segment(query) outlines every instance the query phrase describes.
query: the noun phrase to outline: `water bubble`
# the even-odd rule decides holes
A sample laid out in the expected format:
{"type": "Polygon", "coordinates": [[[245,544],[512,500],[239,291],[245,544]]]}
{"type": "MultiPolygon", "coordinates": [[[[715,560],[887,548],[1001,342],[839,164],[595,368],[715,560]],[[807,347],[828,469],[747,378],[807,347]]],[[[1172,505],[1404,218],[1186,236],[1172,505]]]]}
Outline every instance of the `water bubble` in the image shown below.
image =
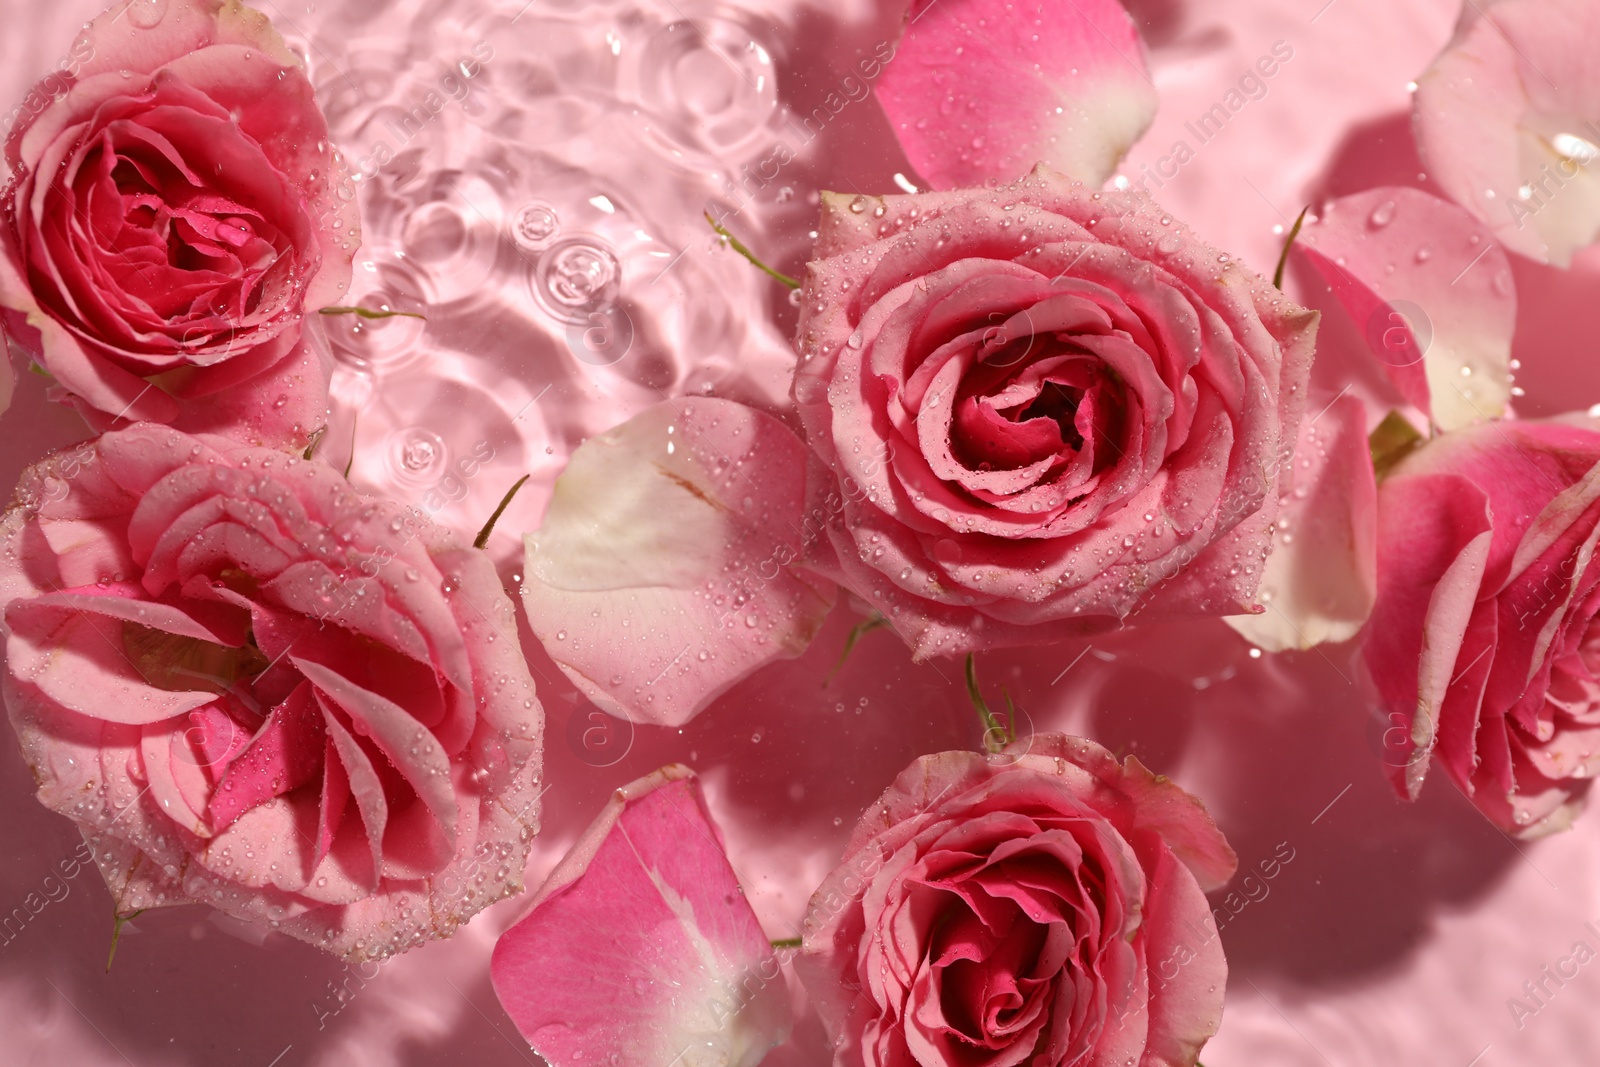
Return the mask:
{"type": "Polygon", "coordinates": [[[525,249],[536,250],[543,247],[553,237],[560,227],[559,217],[551,206],[542,202],[533,202],[521,208],[512,224],[513,237],[517,244],[525,249]]]}
{"type": "Polygon", "coordinates": [[[556,318],[569,324],[588,326],[590,313],[610,307],[614,302],[621,283],[621,266],[614,252],[595,236],[577,236],[558,241],[543,253],[534,272],[533,290],[542,307],[556,318]]]}
{"type": "Polygon", "coordinates": [[[403,447],[401,462],[406,469],[413,471],[422,471],[433,465],[437,458],[438,454],[436,446],[430,439],[418,439],[408,443],[403,447]]]}

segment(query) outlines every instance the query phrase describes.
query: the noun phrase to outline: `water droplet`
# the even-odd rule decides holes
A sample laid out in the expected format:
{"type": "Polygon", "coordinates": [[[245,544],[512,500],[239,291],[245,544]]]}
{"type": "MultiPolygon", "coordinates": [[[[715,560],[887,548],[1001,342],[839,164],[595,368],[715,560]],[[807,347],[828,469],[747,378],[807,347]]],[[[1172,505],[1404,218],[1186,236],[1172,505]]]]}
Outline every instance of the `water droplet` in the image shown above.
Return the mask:
{"type": "Polygon", "coordinates": [[[168,0],[131,0],[126,9],[130,23],[141,29],[152,29],[158,26],[166,16],[168,8],[168,0]]]}
{"type": "Polygon", "coordinates": [[[1396,213],[1396,206],[1394,200],[1386,200],[1374,209],[1369,217],[1369,224],[1376,229],[1383,228],[1392,222],[1396,213]]]}

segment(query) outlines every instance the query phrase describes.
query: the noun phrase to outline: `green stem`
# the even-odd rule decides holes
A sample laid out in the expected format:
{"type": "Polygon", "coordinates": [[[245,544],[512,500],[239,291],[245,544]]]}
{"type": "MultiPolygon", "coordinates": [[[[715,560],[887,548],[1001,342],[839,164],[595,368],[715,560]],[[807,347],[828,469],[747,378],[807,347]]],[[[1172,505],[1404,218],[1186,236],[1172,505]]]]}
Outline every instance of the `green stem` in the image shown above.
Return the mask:
{"type": "Polygon", "coordinates": [[[418,313],[385,309],[379,310],[369,309],[357,306],[333,306],[321,309],[320,314],[327,315],[353,315],[366,320],[377,320],[395,317],[410,317],[426,321],[426,316],[418,313]]]}
{"type": "Polygon", "coordinates": [[[350,449],[350,454],[343,472],[343,476],[348,482],[350,473],[354,463],[357,435],[357,414],[352,412],[352,425],[350,449]]]}
{"type": "Polygon", "coordinates": [[[308,444],[303,453],[303,459],[309,461],[313,459],[316,450],[327,431],[326,425],[310,433],[308,444]]]}
{"type": "Polygon", "coordinates": [[[840,657],[823,682],[823,688],[827,687],[840,671],[860,639],[872,631],[889,625],[888,618],[875,612],[871,617],[865,619],[853,627],[846,640],[840,657]]]}
{"type": "Polygon", "coordinates": [[[490,517],[473,542],[473,546],[478,549],[484,549],[496,523],[517,493],[529,479],[530,475],[525,474],[518,480],[504,496],[490,517]]]}
{"type": "Polygon", "coordinates": [[[802,285],[797,279],[771,268],[757,257],[729,231],[712,218],[709,212],[705,212],[704,217],[713,230],[726,241],[730,248],[745,258],[753,265],[790,289],[798,289],[802,285]]]}
{"type": "Polygon", "coordinates": [[[127,915],[114,915],[114,929],[105,969],[106,973],[110,971],[115,957],[123,925],[142,914],[145,909],[139,909],[127,915]]]}
{"type": "Polygon", "coordinates": [[[1001,689],[1007,700],[1009,723],[1003,723],[988,706],[977,681],[975,655],[969,653],[965,666],[965,677],[969,698],[979,713],[984,726],[984,748],[991,753],[999,753],[1015,739],[1015,708],[1008,693],[1001,689]]]}
{"type": "Polygon", "coordinates": [[[1309,210],[1309,204],[1302,209],[1293,224],[1285,240],[1276,268],[1273,279],[1273,285],[1281,291],[1289,253],[1301,230],[1305,218],[1309,210]]]}
{"type": "Polygon", "coordinates": [[[773,940],[770,943],[774,949],[799,948],[803,943],[803,938],[796,937],[787,939],[773,940]]]}

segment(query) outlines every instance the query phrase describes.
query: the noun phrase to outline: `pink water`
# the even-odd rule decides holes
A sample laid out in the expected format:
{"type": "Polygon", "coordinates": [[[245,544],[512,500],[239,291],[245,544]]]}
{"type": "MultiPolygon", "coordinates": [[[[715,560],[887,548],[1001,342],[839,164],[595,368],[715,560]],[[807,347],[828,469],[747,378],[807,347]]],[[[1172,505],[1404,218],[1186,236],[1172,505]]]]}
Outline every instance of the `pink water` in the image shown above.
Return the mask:
{"type": "MultiPolygon", "coordinates": [[[[845,81],[857,59],[896,34],[898,9],[857,0],[832,5],[439,0],[435,2],[259,3],[307,60],[337,141],[355,171],[366,232],[348,303],[424,314],[427,319],[328,319],[335,411],[327,446],[358,486],[416,504],[469,534],[522,472],[534,475],[491,543],[508,585],[516,583],[521,531],[536,527],[553,481],[575,445],[669,395],[718,395],[779,410],[788,383],[791,310],[784,290],[717,245],[700,214],[710,205],[737,211],[728,224],[782,270],[800,269],[820,187],[883,193],[907,168],[876,105],[845,81]],[[782,143],[800,157],[775,172],[762,166],[782,143]],[[817,117],[830,92],[846,106],[817,117]]],[[[985,657],[1038,727],[1083,731],[1174,776],[1208,801],[1248,869],[1286,845],[1295,859],[1236,906],[1222,933],[1232,968],[1223,1029],[1204,1056],[1210,1067],[1416,1064],[1497,1067],[1590,1064],[1600,1043],[1600,967],[1584,968],[1518,1028],[1505,1003],[1600,924],[1600,817],[1537,846],[1513,845],[1440,779],[1414,807],[1393,800],[1380,774],[1374,725],[1344,648],[1263,658],[1219,624],[1109,638],[1070,647],[985,657]]],[[[462,934],[374,967],[351,969],[307,946],[186,908],[146,915],[126,927],[113,972],[103,973],[111,904],[92,869],[62,878],[77,833],[33,802],[25,768],[9,749],[0,755],[0,917],[20,907],[28,919],[0,945],[0,1064],[476,1065],[535,1063],[488,988],[487,951],[521,906],[513,900],[476,919],[462,934]]],[[[854,619],[841,609],[803,658],[758,674],[681,731],[647,728],[594,745],[588,707],[523,630],[547,712],[546,826],[529,881],[542,878],[613,788],[673,759],[700,769],[751,899],[772,938],[789,938],[859,811],[918,753],[976,744],[977,730],[951,664],[915,666],[886,630],[869,635],[832,684],[821,685],[854,619]]],[[[1407,171],[1406,86],[1449,36],[1455,0],[1139,0],[1163,110],[1125,169],[1136,177],[1275,40],[1290,41],[1296,56],[1249,109],[1156,194],[1170,210],[1256,268],[1271,267],[1279,225],[1309,199],[1389,181],[1407,171]]],[[[1518,276],[1531,351],[1520,351],[1526,411],[1554,411],[1600,387],[1591,348],[1600,309],[1565,310],[1597,276],[1583,264],[1570,276],[1524,266],[1518,276]]],[[[100,0],[0,0],[0,100],[13,101],[54,63],[100,0]]],[[[70,415],[42,406],[40,379],[26,375],[0,427],[0,482],[48,448],[84,436],[70,415]]],[[[808,1015],[775,1067],[825,1064],[825,1039],[808,1015]]]]}

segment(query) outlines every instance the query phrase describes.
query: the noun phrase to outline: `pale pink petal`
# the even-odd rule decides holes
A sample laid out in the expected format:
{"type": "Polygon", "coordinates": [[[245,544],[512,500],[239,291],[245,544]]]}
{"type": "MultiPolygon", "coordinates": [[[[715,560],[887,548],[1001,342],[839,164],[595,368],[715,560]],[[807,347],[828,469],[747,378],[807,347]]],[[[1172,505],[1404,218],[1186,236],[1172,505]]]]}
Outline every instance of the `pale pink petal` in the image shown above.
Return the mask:
{"type": "Polygon", "coordinates": [[[1367,435],[1365,405],[1354,395],[1342,395],[1302,423],[1289,494],[1278,521],[1274,549],[1266,561],[1259,598],[1267,611],[1253,616],[1230,616],[1225,620],[1244,637],[1268,651],[1312,647],[1321,643],[1346,641],[1358,632],[1372,610],[1376,589],[1376,486],[1367,435]]]}
{"type": "Polygon", "coordinates": [[[1486,226],[1458,207],[1416,189],[1386,186],[1335,200],[1315,224],[1306,226],[1297,245],[1317,268],[1406,399],[1429,414],[1442,429],[1450,430],[1503,415],[1511,394],[1509,363],[1517,303],[1507,258],[1486,226]]]}
{"type": "Polygon", "coordinates": [[[1012,182],[1041,162],[1090,185],[1101,186],[1154,118],[1158,96],[1146,68],[1143,43],[1132,19],[1117,0],[1030,1],[1018,3],[995,0],[913,0],[902,38],[875,91],[913,167],[937,189],[978,186],[989,180],[1012,182]]]}
{"type": "Polygon", "coordinates": [[[833,584],[800,568],[824,521],[805,515],[806,448],[794,433],[772,417],[727,400],[670,400],[581,445],[558,480],[542,527],[527,538],[524,603],[532,629],[556,663],[592,701],[617,714],[657,724],[682,725],[731,685],[766,663],[801,653],[835,601],[833,584]]]}
{"type": "MultiPolygon", "coordinates": [[[[333,850],[337,855],[340,845],[352,839],[367,846],[366,852],[345,852],[341,865],[352,879],[362,884],[377,886],[384,868],[383,845],[389,822],[389,806],[381,781],[371,760],[329,705],[328,701],[318,694],[330,743],[329,757],[336,757],[342,768],[346,789],[355,802],[363,832],[354,832],[353,819],[346,819],[343,825],[332,827],[339,834],[333,850]]],[[[319,846],[323,828],[319,825],[319,846]]]]}
{"type": "Polygon", "coordinates": [[[178,878],[168,875],[161,866],[139,851],[137,847],[108,832],[99,831],[80,824],[80,830],[105,881],[113,901],[115,915],[125,916],[150,908],[193,903],[192,899],[184,891],[178,878]]]}
{"type": "Polygon", "coordinates": [[[637,1067],[752,1067],[786,1038],[791,1021],[787,990],[778,964],[730,864],[691,771],[674,764],[619,790],[539,891],[530,914],[504,934],[495,948],[490,974],[499,1000],[537,1053],[555,1067],[616,1063],[637,1067]]]}
{"type": "MultiPolygon", "coordinates": [[[[310,881],[317,819],[317,795],[309,789],[272,797],[246,811],[208,841],[200,857],[209,876],[225,882],[232,890],[239,886],[252,890],[271,889],[294,893],[304,889],[310,881]]],[[[266,897],[252,902],[254,908],[264,911],[270,901],[266,897]]],[[[301,911],[310,905],[303,901],[297,903],[301,911]]]]}
{"type": "Polygon", "coordinates": [[[1467,0],[1455,39],[1418,80],[1413,109],[1418,147],[1429,174],[1461,205],[1489,226],[1508,249],[1565,268],[1574,253],[1600,236],[1600,68],[1593,61],[1593,41],[1600,36],[1600,8],[1587,0],[1467,0]]]}
{"type": "Polygon", "coordinates": [[[141,739],[142,763],[151,798],[162,812],[182,829],[199,837],[211,837],[212,833],[205,816],[205,791],[202,783],[193,783],[193,778],[204,778],[198,767],[174,757],[174,749],[182,743],[183,732],[190,725],[185,717],[145,726],[141,739]],[[190,772],[191,783],[202,784],[197,797],[195,788],[187,788],[178,778],[186,771],[190,772]]]}
{"type": "Polygon", "coordinates": [[[36,686],[43,694],[65,708],[106,721],[135,725],[159,722],[212,703],[216,696],[212,692],[169,691],[153,688],[130,660],[123,643],[124,623],[119,619],[66,606],[20,601],[8,606],[5,619],[12,632],[7,648],[9,673],[36,686]]]}
{"type": "Polygon", "coordinates": [[[438,834],[431,833],[426,825],[414,827],[418,832],[399,835],[405,839],[442,837],[446,847],[440,863],[447,862],[454,842],[458,813],[450,771],[450,761],[436,737],[399,706],[377,694],[357,686],[336,671],[306,658],[293,655],[288,657],[325,700],[338,706],[350,716],[354,729],[370,738],[414,789],[421,803],[398,812],[390,811],[390,819],[413,809],[427,812],[437,824],[438,834]]]}

